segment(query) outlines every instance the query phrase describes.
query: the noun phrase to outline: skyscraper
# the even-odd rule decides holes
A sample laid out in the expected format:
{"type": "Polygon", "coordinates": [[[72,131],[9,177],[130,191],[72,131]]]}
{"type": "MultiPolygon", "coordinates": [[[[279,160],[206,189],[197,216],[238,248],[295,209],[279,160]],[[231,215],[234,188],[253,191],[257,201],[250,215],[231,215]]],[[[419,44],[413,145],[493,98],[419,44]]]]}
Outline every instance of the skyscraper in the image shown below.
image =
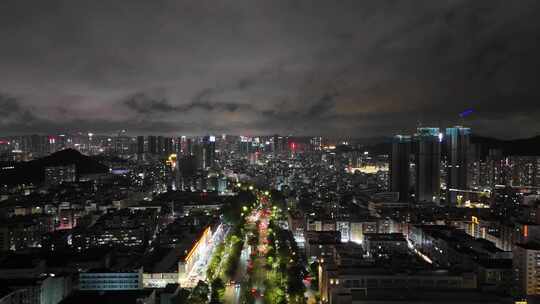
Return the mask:
{"type": "Polygon", "coordinates": [[[322,137],[312,137],[310,140],[311,150],[314,151],[320,151],[322,148],[322,137]]]}
{"type": "Polygon", "coordinates": [[[504,185],[508,182],[504,173],[504,162],[503,151],[499,149],[489,149],[486,162],[486,174],[485,185],[489,187],[494,187],[497,185],[504,185]]]}
{"type": "Polygon", "coordinates": [[[169,155],[172,153],[173,153],[173,139],[169,137],[165,137],[164,140],[164,145],[163,150],[164,148],[164,154],[168,156],[169,155]]]}
{"type": "Polygon", "coordinates": [[[456,190],[466,190],[468,185],[467,177],[468,159],[468,151],[470,143],[470,129],[459,126],[446,129],[446,133],[447,161],[447,190],[448,194],[447,198],[449,203],[453,205],[459,204],[456,190]]]}
{"type": "Polygon", "coordinates": [[[148,136],[148,151],[149,153],[154,155],[158,153],[157,148],[157,140],[155,136],[148,136]]]}
{"type": "Polygon", "coordinates": [[[415,142],[414,152],[415,156],[416,180],[416,186],[415,197],[417,202],[438,202],[440,197],[440,147],[441,135],[439,132],[439,128],[423,128],[418,128],[414,138],[415,142]]]}
{"type": "Polygon", "coordinates": [[[205,136],[203,139],[202,143],[203,155],[203,168],[208,168],[213,166],[215,159],[215,144],[216,140],[215,136],[205,136]]]}
{"type": "Polygon", "coordinates": [[[275,154],[279,154],[280,152],[280,145],[279,147],[280,141],[280,137],[279,135],[275,135],[273,136],[272,137],[272,152],[275,154]]]}
{"type": "Polygon", "coordinates": [[[114,147],[115,153],[120,154],[130,153],[129,152],[129,148],[131,140],[131,138],[127,136],[125,130],[122,130],[114,139],[114,147]]]}
{"type": "Polygon", "coordinates": [[[187,138],[185,148],[185,155],[193,155],[193,139],[191,138],[187,138]]]}
{"type": "Polygon", "coordinates": [[[251,142],[251,138],[244,136],[240,136],[240,138],[238,142],[238,152],[242,155],[247,155],[250,153],[252,144],[251,142]]]}
{"type": "Polygon", "coordinates": [[[393,140],[391,156],[390,175],[391,192],[399,192],[399,201],[407,201],[409,198],[410,179],[409,168],[411,149],[411,136],[396,135],[393,140]]]}
{"type": "Polygon", "coordinates": [[[165,138],[162,136],[158,136],[157,139],[157,154],[162,155],[166,154],[165,153],[165,138]]]}
{"type": "Polygon", "coordinates": [[[529,187],[540,187],[540,181],[539,179],[540,175],[540,157],[536,156],[511,156],[507,159],[510,169],[509,179],[511,185],[520,187],[524,186],[529,187]]]}
{"type": "Polygon", "coordinates": [[[192,154],[194,163],[197,170],[203,170],[205,167],[205,155],[202,143],[195,141],[192,145],[192,154]]]}
{"type": "Polygon", "coordinates": [[[137,154],[142,155],[140,154],[144,154],[144,137],[142,136],[137,136],[137,154]]]}

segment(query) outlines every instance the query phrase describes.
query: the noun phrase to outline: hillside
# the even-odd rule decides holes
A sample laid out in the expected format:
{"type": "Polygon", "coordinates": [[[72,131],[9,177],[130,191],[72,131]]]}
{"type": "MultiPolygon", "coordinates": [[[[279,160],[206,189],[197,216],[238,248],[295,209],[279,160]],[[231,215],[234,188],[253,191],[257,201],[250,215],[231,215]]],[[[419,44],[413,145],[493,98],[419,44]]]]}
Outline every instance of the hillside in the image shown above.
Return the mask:
{"type": "Polygon", "coordinates": [[[475,144],[479,144],[482,148],[482,154],[486,154],[489,149],[501,149],[506,156],[512,155],[533,156],[540,155],[540,135],[534,137],[522,139],[510,140],[501,140],[493,138],[478,136],[473,136],[470,141],[475,144]]]}
{"type": "MultiPolygon", "coordinates": [[[[511,140],[502,140],[494,138],[472,135],[471,140],[471,144],[476,144],[480,149],[480,155],[485,156],[490,149],[498,149],[502,150],[504,155],[508,156],[510,155],[533,156],[540,155],[540,135],[535,137],[511,140]]],[[[366,146],[366,150],[367,150],[374,154],[389,154],[391,151],[391,140],[388,139],[379,143],[366,146]]],[[[445,147],[443,144],[442,150],[445,154],[445,147]]]]}
{"type": "Polygon", "coordinates": [[[86,156],[75,150],[71,149],[67,149],[53,153],[45,157],[27,162],[12,163],[8,165],[15,167],[12,169],[0,170],[0,185],[12,185],[33,183],[36,184],[43,182],[44,178],[44,171],[46,167],[55,166],[60,166],[75,165],[77,170],[77,174],[80,175],[98,173],[105,173],[109,171],[108,167],[90,157],[86,156]]]}

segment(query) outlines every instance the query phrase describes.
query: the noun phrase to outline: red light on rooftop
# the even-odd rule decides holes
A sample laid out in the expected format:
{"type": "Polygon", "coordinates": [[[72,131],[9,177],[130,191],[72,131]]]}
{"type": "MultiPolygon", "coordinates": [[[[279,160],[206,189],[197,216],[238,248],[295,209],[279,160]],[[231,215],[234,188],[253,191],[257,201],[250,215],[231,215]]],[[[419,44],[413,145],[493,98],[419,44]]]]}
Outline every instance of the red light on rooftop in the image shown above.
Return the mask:
{"type": "Polygon", "coordinates": [[[296,149],[296,143],[292,142],[291,145],[291,149],[294,150],[296,149]]]}

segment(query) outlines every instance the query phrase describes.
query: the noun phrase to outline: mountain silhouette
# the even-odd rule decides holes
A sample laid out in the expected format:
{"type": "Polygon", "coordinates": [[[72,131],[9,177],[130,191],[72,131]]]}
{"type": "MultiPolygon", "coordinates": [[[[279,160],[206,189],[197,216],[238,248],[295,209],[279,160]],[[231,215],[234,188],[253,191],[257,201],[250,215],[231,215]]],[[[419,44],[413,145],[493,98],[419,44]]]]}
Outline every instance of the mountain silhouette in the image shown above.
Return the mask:
{"type": "Polygon", "coordinates": [[[520,156],[536,156],[540,155],[540,135],[534,137],[521,139],[509,140],[502,140],[494,138],[478,136],[471,136],[471,143],[479,145],[481,148],[481,155],[486,155],[490,149],[498,149],[502,151],[505,156],[519,155],[520,156]]]}
{"type": "MultiPolygon", "coordinates": [[[[534,137],[510,140],[503,140],[495,138],[476,135],[471,135],[471,144],[474,144],[479,150],[479,155],[483,158],[487,155],[490,149],[498,149],[502,151],[503,155],[508,156],[540,156],[540,135],[534,137]]],[[[390,154],[392,146],[391,139],[387,138],[382,142],[368,146],[365,148],[375,155],[380,154],[390,154]]],[[[446,153],[446,147],[443,142],[442,149],[443,154],[446,153]]]]}
{"type": "Polygon", "coordinates": [[[45,176],[44,172],[46,167],[75,165],[77,174],[77,179],[80,175],[101,173],[105,173],[109,171],[108,167],[95,160],[91,157],[82,154],[78,151],[73,149],[66,149],[51,154],[45,157],[26,162],[8,163],[2,164],[0,171],[0,185],[36,184],[41,184],[44,180],[45,176]]]}

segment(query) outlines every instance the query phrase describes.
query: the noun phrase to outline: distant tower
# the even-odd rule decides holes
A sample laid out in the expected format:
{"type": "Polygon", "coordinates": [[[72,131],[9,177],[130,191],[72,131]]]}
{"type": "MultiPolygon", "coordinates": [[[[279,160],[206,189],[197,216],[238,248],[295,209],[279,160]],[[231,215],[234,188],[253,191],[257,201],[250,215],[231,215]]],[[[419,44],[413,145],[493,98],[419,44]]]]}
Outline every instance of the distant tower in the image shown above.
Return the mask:
{"type": "Polygon", "coordinates": [[[411,149],[411,136],[396,135],[393,140],[392,147],[390,170],[390,183],[392,192],[399,192],[399,201],[407,201],[409,198],[410,176],[409,168],[411,149]]]}
{"type": "Polygon", "coordinates": [[[203,139],[202,143],[203,155],[203,167],[204,169],[209,168],[213,166],[215,161],[215,144],[216,140],[215,136],[205,136],[203,139]]]}
{"type": "Polygon", "coordinates": [[[414,139],[415,143],[414,147],[416,176],[416,189],[415,197],[417,202],[439,202],[440,196],[440,154],[441,148],[440,144],[441,140],[441,135],[439,132],[439,128],[430,128],[422,127],[417,129],[414,139]]]}
{"type": "Polygon", "coordinates": [[[144,154],[144,136],[137,136],[137,154],[141,155],[144,154]]]}
{"type": "Polygon", "coordinates": [[[158,136],[157,139],[157,154],[161,155],[165,155],[165,138],[162,136],[158,136]]]}
{"type": "Polygon", "coordinates": [[[167,156],[174,152],[173,147],[173,138],[167,137],[165,137],[164,140],[164,144],[163,148],[164,150],[164,154],[167,156]]]}
{"type": "Polygon", "coordinates": [[[193,155],[194,153],[194,147],[193,140],[192,138],[188,138],[186,139],[185,148],[186,146],[185,150],[184,155],[193,155]]]}
{"type": "Polygon", "coordinates": [[[459,126],[446,129],[446,143],[448,159],[447,160],[447,178],[448,200],[449,203],[454,205],[458,204],[457,192],[453,190],[463,190],[467,189],[468,182],[467,178],[468,160],[468,155],[470,143],[470,129],[459,126]]]}
{"type": "Polygon", "coordinates": [[[157,138],[154,136],[148,136],[148,151],[149,153],[154,155],[158,153],[157,146],[157,138]]]}

